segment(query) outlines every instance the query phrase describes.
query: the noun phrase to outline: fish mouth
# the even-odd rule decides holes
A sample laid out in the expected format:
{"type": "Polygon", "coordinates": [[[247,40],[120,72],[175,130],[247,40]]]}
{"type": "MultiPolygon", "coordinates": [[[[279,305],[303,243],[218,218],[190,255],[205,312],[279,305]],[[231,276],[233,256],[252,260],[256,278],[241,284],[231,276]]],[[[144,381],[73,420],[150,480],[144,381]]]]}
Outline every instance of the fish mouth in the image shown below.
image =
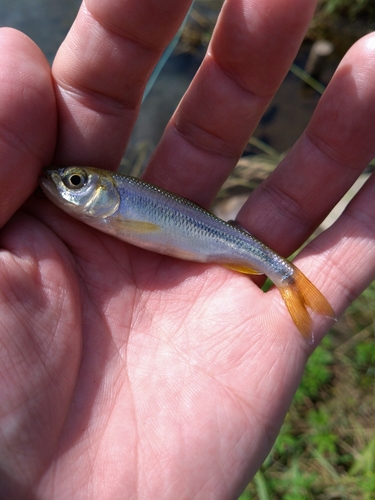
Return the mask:
{"type": "Polygon", "coordinates": [[[60,177],[56,171],[51,169],[45,168],[42,173],[38,180],[41,187],[43,191],[47,196],[49,198],[53,197],[54,200],[58,191],[58,187],[61,181],[60,177]]]}

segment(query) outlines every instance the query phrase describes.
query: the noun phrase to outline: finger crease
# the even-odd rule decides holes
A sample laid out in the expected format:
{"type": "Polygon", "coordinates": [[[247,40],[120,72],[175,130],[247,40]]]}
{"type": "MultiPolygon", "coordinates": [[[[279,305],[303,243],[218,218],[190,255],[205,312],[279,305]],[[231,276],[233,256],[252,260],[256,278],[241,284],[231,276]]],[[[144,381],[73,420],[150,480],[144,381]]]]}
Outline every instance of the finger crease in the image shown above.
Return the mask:
{"type": "Polygon", "coordinates": [[[357,228],[358,230],[361,227],[368,231],[372,238],[374,237],[374,229],[375,223],[374,225],[375,219],[374,214],[369,209],[369,211],[355,209],[351,209],[353,205],[350,202],[345,209],[341,216],[352,220],[357,228]]]}
{"type": "Polygon", "coordinates": [[[335,148],[327,141],[322,137],[315,134],[310,133],[307,127],[305,134],[306,139],[312,146],[315,149],[319,152],[332,163],[333,163],[341,169],[354,170],[358,170],[358,166],[348,162],[343,158],[341,156],[340,151],[335,148]]]}
{"type": "Polygon", "coordinates": [[[78,87],[71,85],[67,85],[60,81],[58,85],[62,92],[69,93],[72,97],[78,101],[84,101],[84,106],[92,111],[99,112],[103,115],[111,116],[115,115],[122,116],[125,111],[135,112],[137,108],[138,102],[129,102],[122,98],[114,97],[81,85],[78,87]],[[103,106],[98,106],[99,102],[103,106]],[[107,106],[109,102],[111,106],[107,106]],[[96,106],[93,106],[94,102],[96,106]]]}
{"type": "Polygon", "coordinates": [[[285,191],[281,189],[274,183],[270,180],[266,180],[261,184],[259,188],[268,198],[270,203],[272,203],[277,211],[278,212],[282,211],[286,214],[287,218],[292,220],[295,224],[303,226],[305,228],[313,228],[311,216],[297,200],[293,198],[285,191]]]}
{"type": "Polygon", "coordinates": [[[219,157],[220,159],[225,158],[237,161],[238,157],[241,153],[235,145],[228,141],[226,141],[221,137],[191,122],[184,121],[182,128],[175,124],[174,127],[179,136],[195,149],[211,154],[210,155],[219,157]]]}
{"type": "Polygon", "coordinates": [[[225,78],[231,82],[241,91],[248,95],[249,98],[253,100],[264,100],[267,102],[274,97],[274,92],[268,93],[264,95],[257,93],[250,89],[248,85],[240,78],[238,73],[235,73],[227,69],[215,58],[213,54],[210,54],[213,61],[215,65],[225,78]]]}
{"type": "Polygon", "coordinates": [[[129,30],[125,36],[124,31],[124,26],[117,26],[116,24],[107,22],[107,23],[102,22],[96,17],[94,13],[87,9],[86,5],[86,12],[93,20],[101,28],[109,33],[118,37],[122,40],[133,44],[139,47],[143,50],[147,52],[158,52],[163,51],[164,45],[159,45],[147,43],[139,37],[134,34],[129,34],[129,30]]]}

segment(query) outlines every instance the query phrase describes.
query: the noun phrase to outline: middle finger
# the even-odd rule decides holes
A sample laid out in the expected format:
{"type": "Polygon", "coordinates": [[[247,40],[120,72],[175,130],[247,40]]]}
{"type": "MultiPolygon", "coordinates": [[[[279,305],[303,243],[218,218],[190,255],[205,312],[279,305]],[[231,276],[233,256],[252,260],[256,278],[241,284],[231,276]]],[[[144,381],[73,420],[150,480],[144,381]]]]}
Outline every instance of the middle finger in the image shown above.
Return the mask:
{"type": "Polygon", "coordinates": [[[197,74],[170,122],[145,174],[147,180],[193,200],[201,205],[209,205],[218,190],[236,164],[249,138],[292,63],[314,11],[316,1],[282,0],[226,0],[221,13],[206,56],[197,74]]]}
{"type": "Polygon", "coordinates": [[[59,120],[59,131],[55,159],[56,164],[80,164],[112,169],[117,168],[137,115],[144,88],[153,69],[164,49],[178,29],[190,5],[191,0],[165,0],[158,2],[151,0],[130,0],[117,2],[112,0],[85,0],[71,29],[57,54],[53,65],[59,120]]]}

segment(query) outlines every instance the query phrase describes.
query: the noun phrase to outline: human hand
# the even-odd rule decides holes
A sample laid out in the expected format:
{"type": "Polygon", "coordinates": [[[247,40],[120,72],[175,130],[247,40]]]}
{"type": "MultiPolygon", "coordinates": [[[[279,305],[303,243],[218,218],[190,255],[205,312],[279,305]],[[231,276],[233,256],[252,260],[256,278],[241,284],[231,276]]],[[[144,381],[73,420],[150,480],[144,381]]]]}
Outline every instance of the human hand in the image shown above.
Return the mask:
{"type": "MultiPolygon", "coordinates": [[[[300,337],[276,289],[264,294],[250,279],[219,267],[183,262],[134,248],[71,219],[44,199],[34,195],[23,204],[35,187],[42,167],[49,164],[81,164],[114,169],[118,164],[136,116],[144,86],[156,60],[183,18],[189,2],[133,0],[123,2],[88,0],[55,59],[52,74],[39,50],[23,35],[12,30],[1,30],[0,116],[2,164],[0,175],[1,255],[0,448],[0,490],[2,498],[188,498],[236,498],[270,450],[301,377],[311,347],[300,337]]],[[[291,0],[227,0],[206,59],[166,131],[146,173],[146,179],[207,206],[238,159],[247,140],[291,64],[313,12],[314,3],[291,0]]],[[[342,62],[305,133],[272,176],[251,197],[239,215],[239,222],[279,253],[288,254],[297,249],[341,197],[375,153],[372,137],[375,119],[375,37],[371,35],[357,43],[342,62]]],[[[373,239],[374,183],[371,179],[335,225],[312,242],[295,261],[331,302],[338,315],[375,276],[373,239]]],[[[315,339],[320,340],[330,323],[321,317],[315,321],[315,339]]]]}

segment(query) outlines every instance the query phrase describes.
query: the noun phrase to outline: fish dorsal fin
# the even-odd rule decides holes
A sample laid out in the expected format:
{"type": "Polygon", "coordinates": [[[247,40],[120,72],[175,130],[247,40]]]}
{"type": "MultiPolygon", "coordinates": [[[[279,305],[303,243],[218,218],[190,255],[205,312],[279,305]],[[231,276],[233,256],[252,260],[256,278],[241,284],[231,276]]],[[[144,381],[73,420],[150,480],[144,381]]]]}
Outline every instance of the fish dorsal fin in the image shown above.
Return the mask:
{"type": "Polygon", "coordinates": [[[228,220],[227,223],[243,232],[248,234],[249,235],[253,237],[252,233],[243,227],[240,223],[235,220],[228,220]]]}

